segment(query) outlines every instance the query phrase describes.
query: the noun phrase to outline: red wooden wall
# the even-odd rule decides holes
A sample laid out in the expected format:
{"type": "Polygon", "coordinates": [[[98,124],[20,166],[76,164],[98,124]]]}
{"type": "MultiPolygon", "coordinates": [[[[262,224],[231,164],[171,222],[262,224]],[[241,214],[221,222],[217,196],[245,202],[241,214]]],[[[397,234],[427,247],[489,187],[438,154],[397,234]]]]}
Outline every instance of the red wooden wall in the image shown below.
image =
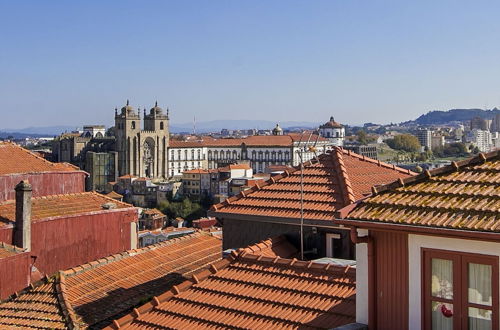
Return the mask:
{"type": "Polygon", "coordinates": [[[0,300],[5,299],[14,293],[27,287],[30,282],[30,256],[28,252],[24,252],[0,259],[0,300]]]}
{"type": "Polygon", "coordinates": [[[408,235],[399,233],[374,231],[370,233],[374,238],[375,259],[376,293],[376,307],[377,329],[408,329],[408,315],[409,297],[408,286],[409,282],[408,275],[408,235]]]}
{"type": "Polygon", "coordinates": [[[79,172],[60,172],[24,174],[13,174],[0,176],[0,201],[15,199],[15,187],[20,181],[28,179],[33,188],[33,197],[59,194],[63,194],[83,192],[85,191],[85,172],[81,171],[79,172]]]}
{"type": "MultiPolygon", "coordinates": [[[[131,249],[130,222],[137,222],[137,211],[133,209],[127,209],[123,211],[112,211],[71,217],[37,221],[32,223],[31,255],[37,257],[34,264],[43,274],[50,275],[60,270],[66,269],[104,257],[131,249]]],[[[12,234],[13,228],[1,228],[0,233],[0,240],[12,245],[12,234]]]]}

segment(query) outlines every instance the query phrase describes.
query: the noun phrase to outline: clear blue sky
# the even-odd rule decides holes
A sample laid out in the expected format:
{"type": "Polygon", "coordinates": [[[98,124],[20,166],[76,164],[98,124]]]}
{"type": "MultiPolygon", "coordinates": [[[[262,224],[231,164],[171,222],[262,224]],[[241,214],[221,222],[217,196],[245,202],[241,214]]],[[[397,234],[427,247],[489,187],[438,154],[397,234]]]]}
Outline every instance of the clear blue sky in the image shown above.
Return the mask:
{"type": "Polygon", "coordinates": [[[500,106],[500,3],[496,1],[360,1],[353,0],[307,1],[17,1],[0,0],[0,93],[1,111],[0,128],[18,128],[30,126],[112,124],[115,106],[122,106],[128,97],[133,106],[152,106],[156,98],[162,107],[170,106],[172,122],[203,121],[221,119],[255,119],[313,121],[325,121],[331,114],[342,123],[384,122],[408,120],[433,109],[500,106]]]}

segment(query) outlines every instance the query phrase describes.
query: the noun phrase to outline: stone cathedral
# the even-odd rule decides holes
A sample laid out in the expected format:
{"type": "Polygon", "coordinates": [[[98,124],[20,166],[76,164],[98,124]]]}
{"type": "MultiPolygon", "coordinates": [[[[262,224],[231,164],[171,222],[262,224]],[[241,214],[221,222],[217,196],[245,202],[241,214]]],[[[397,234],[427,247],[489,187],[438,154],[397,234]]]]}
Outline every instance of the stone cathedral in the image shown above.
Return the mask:
{"type": "Polygon", "coordinates": [[[143,128],[141,128],[140,108],[136,112],[127,99],[126,105],[122,107],[120,114],[115,108],[115,126],[116,150],[118,153],[118,169],[119,175],[131,174],[137,176],[154,178],[167,177],[168,173],[168,164],[167,153],[169,142],[169,119],[168,108],[165,114],[156,102],[154,107],[150,109],[149,115],[144,108],[143,121],[143,128]]]}

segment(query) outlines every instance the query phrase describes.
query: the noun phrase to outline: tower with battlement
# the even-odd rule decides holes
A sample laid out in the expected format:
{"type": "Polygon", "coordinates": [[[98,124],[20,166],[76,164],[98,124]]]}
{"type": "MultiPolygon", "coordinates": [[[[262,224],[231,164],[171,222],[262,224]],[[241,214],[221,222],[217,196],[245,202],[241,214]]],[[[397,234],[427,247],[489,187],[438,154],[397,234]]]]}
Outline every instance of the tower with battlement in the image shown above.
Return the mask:
{"type": "Polygon", "coordinates": [[[167,177],[168,169],[167,151],[169,143],[169,123],[168,108],[165,114],[156,102],[154,107],[150,109],[149,115],[144,108],[143,123],[141,122],[140,109],[136,112],[127,99],[126,105],[119,112],[115,108],[115,126],[116,148],[118,155],[118,170],[120,176],[128,174],[144,177],[156,178],[167,177]]]}

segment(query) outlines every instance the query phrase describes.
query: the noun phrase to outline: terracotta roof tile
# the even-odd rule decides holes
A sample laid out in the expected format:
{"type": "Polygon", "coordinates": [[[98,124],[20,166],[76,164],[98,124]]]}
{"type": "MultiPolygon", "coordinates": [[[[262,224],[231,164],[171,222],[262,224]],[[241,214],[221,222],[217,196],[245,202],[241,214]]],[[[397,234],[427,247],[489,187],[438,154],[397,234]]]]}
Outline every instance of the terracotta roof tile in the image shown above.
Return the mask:
{"type": "MultiPolygon", "coordinates": [[[[414,173],[335,147],[334,151],[318,156],[318,162],[307,162],[304,166],[303,177],[304,187],[304,218],[316,220],[333,220],[335,211],[371,193],[371,186],[388,183],[398,178],[405,178],[410,176],[414,173]]],[[[214,206],[211,213],[216,216],[227,213],[234,214],[247,214],[251,215],[294,218],[300,218],[300,171],[297,166],[293,171],[278,175],[273,177],[265,183],[261,183],[246,191],[238,197],[232,198],[214,206]]]]}
{"type": "Polygon", "coordinates": [[[123,195],[116,193],[118,192],[112,191],[110,193],[104,194],[108,197],[114,199],[118,199],[123,198],[123,195]]]}
{"type": "Polygon", "coordinates": [[[146,247],[105,258],[89,264],[90,268],[78,267],[62,272],[66,279],[66,292],[69,303],[86,324],[90,325],[110,323],[106,319],[128,311],[140,302],[159,294],[184,280],[184,276],[187,276],[214,261],[222,258],[221,240],[207,233],[197,232],[192,234],[146,247]]]}
{"type": "Polygon", "coordinates": [[[285,236],[280,236],[264,240],[258,243],[247,247],[242,250],[245,252],[251,254],[264,256],[269,257],[292,258],[298,256],[298,249],[294,246],[287,240],[285,236]]]}
{"type": "Polygon", "coordinates": [[[65,329],[68,325],[99,328],[110,323],[109,318],[114,318],[130,312],[133,307],[183,282],[186,276],[198,271],[210,263],[222,259],[221,240],[207,233],[197,231],[196,233],[143,248],[124,252],[98,260],[61,272],[47,283],[24,291],[18,297],[0,304],[0,328],[19,326],[25,328],[65,329]]]}
{"type": "Polygon", "coordinates": [[[347,215],[347,219],[384,223],[390,223],[478,231],[489,231],[500,232],[500,154],[497,150],[490,153],[424,173],[416,177],[402,180],[374,189],[375,196],[369,198],[363,201],[347,215]]]}
{"type": "MultiPolygon", "coordinates": [[[[249,136],[245,138],[226,138],[216,139],[209,137],[205,137],[201,140],[193,141],[170,140],[170,147],[176,148],[201,147],[234,147],[241,146],[243,143],[248,146],[276,146],[291,147],[294,142],[298,142],[302,135],[297,133],[293,133],[286,135],[276,136],[272,135],[268,136],[261,135],[255,136],[249,136]]],[[[313,134],[310,140],[315,141],[327,142],[328,140],[313,134]]],[[[304,140],[309,137],[304,136],[304,140]]]]}
{"type": "MultiPolygon", "coordinates": [[[[60,195],[54,195],[32,198],[32,221],[53,217],[77,215],[91,212],[104,211],[103,205],[109,203],[113,203],[117,209],[133,207],[132,205],[120,202],[97,193],[93,192],[80,193],[60,195]]],[[[10,201],[0,202],[0,227],[10,223],[15,222],[15,200],[8,200],[10,201]]]]}
{"type": "Polygon", "coordinates": [[[53,163],[48,161],[32,152],[25,149],[11,142],[0,142],[0,175],[47,172],[82,172],[81,170],[72,165],[65,163],[53,163]]]}
{"type": "Polygon", "coordinates": [[[0,327],[3,329],[20,328],[24,329],[28,328],[49,329],[67,329],[66,319],[61,309],[61,304],[59,300],[55,281],[52,278],[49,282],[45,281],[39,283],[36,287],[27,289],[17,297],[6,301],[0,304],[0,327]]]}
{"type": "Polygon", "coordinates": [[[299,328],[304,329],[331,328],[355,322],[355,270],[339,266],[318,264],[301,261],[254,255],[242,251],[212,265],[209,270],[193,275],[193,280],[182,283],[175,289],[156,298],[155,303],[150,303],[138,308],[139,312],[116,321],[112,327],[119,325],[124,329],[175,328],[299,328]]]}

